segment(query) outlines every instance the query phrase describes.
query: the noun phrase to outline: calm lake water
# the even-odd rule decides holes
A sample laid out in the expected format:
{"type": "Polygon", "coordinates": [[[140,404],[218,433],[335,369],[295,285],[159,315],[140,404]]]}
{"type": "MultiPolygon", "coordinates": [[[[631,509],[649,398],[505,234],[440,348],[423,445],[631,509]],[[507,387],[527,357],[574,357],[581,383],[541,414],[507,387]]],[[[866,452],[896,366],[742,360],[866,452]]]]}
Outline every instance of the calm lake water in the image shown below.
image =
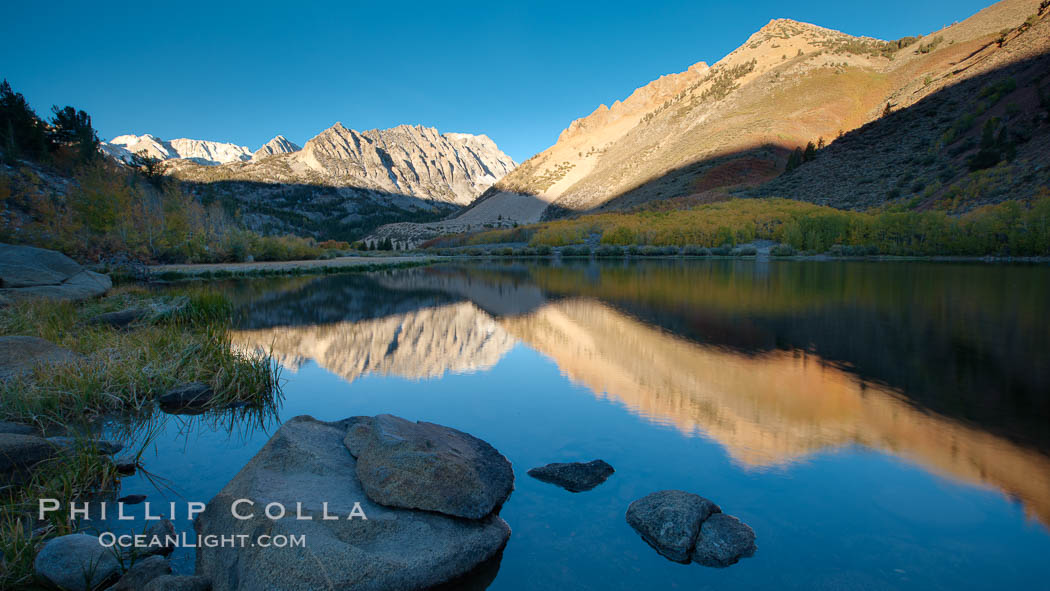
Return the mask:
{"type": "MultiPolygon", "coordinates": [[[[210,500],[262,446],[281,420],[306,413],[322,420],[386,413],[453,426],[489,441],[515,465],[516,489],[501,514],[514,530],[490,589],[920,589],[1047,588],[1050,577],[1050,267],[920,263],[682,260],[551,265],[524,263],[434,267],[381,273],[246,281],[222,285],[239,306],[235,346],[272,348],[284,368],[284,397],[277,416],[264,420],[226,416],[164,417],[144,460],[161,490],[143,474],[125,480],[122,494],[147,494],[152,502],[210,500]],[[655,552],[623,520],[629,502],[666,487],[688,490],[710,498],[756,530],[758,553],[724,570],[672,563],[655,552]],[[575,495],[526,476],[527,469],[549,462],[599,459],[609,461],[617,471],[605,484],[575,495]]],[[[175,569],[192,572],[193,550],[177,551],[175,569]]],[[[177,527],[192,532],[192,523],[180,518],[177,527]]]]}

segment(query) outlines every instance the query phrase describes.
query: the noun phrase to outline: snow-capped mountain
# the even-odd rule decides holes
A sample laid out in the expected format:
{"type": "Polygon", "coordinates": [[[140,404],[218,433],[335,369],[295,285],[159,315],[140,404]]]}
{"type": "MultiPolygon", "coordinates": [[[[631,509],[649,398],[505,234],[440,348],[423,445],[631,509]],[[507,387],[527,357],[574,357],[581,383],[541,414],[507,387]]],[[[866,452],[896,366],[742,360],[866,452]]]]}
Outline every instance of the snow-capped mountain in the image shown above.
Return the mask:
{"type": "Polygon", "coordinates": [[[129,161],[132,154],[144,152],[148,155],[162,160],[177,159],[186,159],[205,165],[217,165],[231,162],[246,161],[253,157],[249,147],[228,143],[182,138],[163,140],[151,134],[139,135],[121,135],[101,144],[100,149],[105,153],[120,160],[129,161]]]}

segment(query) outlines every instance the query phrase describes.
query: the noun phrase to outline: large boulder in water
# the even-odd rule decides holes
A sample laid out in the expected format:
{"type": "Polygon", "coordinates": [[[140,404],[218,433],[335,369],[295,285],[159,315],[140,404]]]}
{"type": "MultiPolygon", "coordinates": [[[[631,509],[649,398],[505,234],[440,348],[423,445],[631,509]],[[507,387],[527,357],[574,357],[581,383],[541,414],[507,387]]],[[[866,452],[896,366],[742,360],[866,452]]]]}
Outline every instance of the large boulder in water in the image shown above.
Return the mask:
{"type": "Polygon", "coordinates": [[[32,297],[59,299],[83,299],[102,295],[113,286],[108,276],[83,269],[80,265],[65,255],[56,251],[28,246],[0,244],[0,301],[32,297]]]}
{"type": "Polygon", "coordinates": [[[456,429],[422,421],[415,423],[390,415],[379,415],[375,417],[354,417],[344,442],[357,461],[357,474],[370,500],[387,506],[427,510],[470,519],[479,519],[500,507],[513,491],[514,476],[510,462],[488,443],[456,429]]]}
{"type": "Polygon", "coordinates": [[[248,464],[212,499],[195,524],[198,535],[246,535],[251,541],[261,534],[305,536],[305,547],[288,547],[198,548],[196,574],[210,578],[215,591],[340,589],[377,591],[425,589],[467,573],[500,552],[510,535],[510,527],[495,513],[476,521],[430,512],[381,506],[370,500],[358,478],[357,461],[342,442],[353,419],[328,424],[303,415],[287,421],[248,464]],[[283,518],[271,520],[263,513],[269,503],[278,503],[289,512],[283,518]],[[239,513],[254,512],[252,519],[235,519],[230,508],[237,499],[248,499],[254,506],[238,505],[239,513]],[[310,520],[295,518],[297,512],[310,520]],[[339,519],[323,520],[325,514],[339,519]],[[363,512],[367,519],[356,516],[363,512]]]}

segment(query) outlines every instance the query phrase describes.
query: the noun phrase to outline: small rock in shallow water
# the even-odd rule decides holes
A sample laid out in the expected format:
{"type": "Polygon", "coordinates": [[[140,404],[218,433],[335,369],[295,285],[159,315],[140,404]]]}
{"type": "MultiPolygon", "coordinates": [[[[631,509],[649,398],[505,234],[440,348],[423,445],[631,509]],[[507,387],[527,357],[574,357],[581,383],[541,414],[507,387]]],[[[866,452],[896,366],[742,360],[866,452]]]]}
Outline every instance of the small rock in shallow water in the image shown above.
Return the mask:
{"type": "Polygon", "coordinates": [[[702,525],[692,556],[692,561],[706,566],[723,567],[736,563],[740,558],[752,556],[756,550],[754,530],[735,517],[722,513],[710,516],[702,525]]]}
{"type": "Polygon", "coordinates": [[[379,415],[375,417],[354,417],[344,440],[346,446],[357,460],[357,474],[369,498],[382,505],[432,511],[470,519],[480,519],[497,509],[512,493],[514,477],[510,462],[487,442],[452,428],[420,421],[415,423],[392,415],[379,415]]]}
{"type": "Polygon", "coordinates": [[[130,475],[136,473],[138,466],[138,462],[133,460],[123,460],[115,462],[115,467],[118,473],[122,475],[130,475]]]}
{"type": "Polygon", "coordinates": [[[207,577],[197,576],[183,576],[165,575],[152,580],[146,586],[142,588],[142,591],[209,591],[213,588],[211,582],[207,577]]]}
{"type": "Polygon", "coordinates": [[[66,450],[71,451],[76,449],[78,445],[82,445],[88,449],[92,449],[103,455],[111,455],[123,450],[123,444],[118,442],[103,440],[85,440],[81,441],[73,437],[62,437],[50,437],[46,440],[60,450],[66,450]]]}
{"type": "Polygon", "coordinates": [[[118,499],[118,502],[125,504],[130,505],[138,504],[144,501],[148,497],[145,495],[128,495],[118,499]]]}
{"type": "Polygon", "coordinates": [[[159,577],[172,574],[171,567],[167,559],[161,556],[150,556],[134,563],[122,577],[106,591],[140,591],[150,582],[159,577]]]}
{"type": "Polygon", "coordinates": [[[666,557],[677,562],[688,563],[702,524],[709,516],[722,511],[715,503],[698,495],[678,490],[666,490],[653,493],[631,503],[626,514],[626,520],[651,546],[666,557]]]}
{"type": "Polygon", "coordinates": [[[181,410],[192,410],[201,409],[209,403],[214,396],[214,391],[209,385],[202,382],[191,382],[173,388],[157,398],[162,409],[168,412],[177,412],[181,410]]]}
{"type": "Polygon", "coordinates": [[[579,462],[565,463],[553,463],[540,467],[530,469],[527,474],[539,480],[557,485],[572,492],[582,492],[590,490],[606,481],[608,477],[614,473],[613,467],[604,461],[599,459],[584,463],[579,462]]]}
{"type": "Polygon", "coordinates": [[[84,534],[71,534],[52,539],[44,545],[34,561],[35,574],[53,585],[66,591],[88,591],[117,576],[121,570],[120,564],[112,549],[102,546],[97,537],[84,534]]]}

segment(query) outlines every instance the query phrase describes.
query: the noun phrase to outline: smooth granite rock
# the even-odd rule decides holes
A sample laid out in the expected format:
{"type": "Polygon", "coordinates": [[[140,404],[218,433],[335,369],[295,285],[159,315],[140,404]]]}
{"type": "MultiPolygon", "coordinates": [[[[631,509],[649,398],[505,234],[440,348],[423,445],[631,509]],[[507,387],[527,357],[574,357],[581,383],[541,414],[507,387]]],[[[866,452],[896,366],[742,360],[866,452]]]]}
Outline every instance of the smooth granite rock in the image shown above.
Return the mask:
{"type": "Polygon", "coordinates": [[[369,591],[425,589],[465,574],[499,553],[511,534],[508,526],[498,515],[490,514],[479,520],[462,519],[431,512],[385,507],[370,500],[358,478],[357,462],[342,441],[354,419],[328,424],[303,415],[285,422],[251,461],[211,500],[196,522],[194,527],[199,535],[305,535],[306,547],[198,548],[196,574],[208,577],[216,591],[232,591],[236,589],[302,591],[328,588],[369,591]],[[231,513],[231,504],[238,499],[252,500],[255,506],[239,506],[239,512],[254,511],[252,519],[238,520],[231,513]],[[280,503],[288,512],[283,518],[271,520],[263,513],[268,503],[280,503]],[[339,519],[323,520],[325,502],[328,515],[339,519]],[[295,519],[297,511],[312,520],[295,519]]]}
{"type": "Polygon", "coordinates": [[[692,556],[693,561],[704,566],[723,567],[736,563],[740,558],[752,556],[756,550],[754,530],[735,517],[722,513],[711,516],[703,522],[692,556]]]}
{"type": "Polygon", "coordinates": [[[539,480],[557,485],[571,492],[583,492],[594,488],[608,479],[615,471],[612,466],[602,460],[598,459],[590,462],[554,463],[531,469],[526,473],[539,480]]]}
{"type": "Polygon", "coordinates": [[[106,591],[140,591],[150,582],[159,577],[171,574],[172,570],[168,560],[161,556],[155,555],[136,561],[120,579],[106,591]]]}
{"type": "Polygon", "coordinates": [[[470,519],[479,519],[499,508],[512,492],[514,477],[510,462],[487,442],[452,428],[422,421],[414,423],[393,415],[379,415],[375,417],[354,417],[345,438],[346,446],[357,460],[357,474],[369,498],[375,502],[387,506],[427,510],[470,519]]]}
{"type": "Polygon", "coordinates": [[[31,370],[38,365],[59,365],[75,361],[78,357],[74,352],[43,339],[31,336],[0,336],[0,379],[10,378],[31,370]]]}
{"type": "Polygon", "coordinates": [[[54,456],[57,449],[45,439],[39,436],[4,433],[0,433],[0,473],[5,473],[17,470],[23,470],[29,468],[38,463],[54,456]]]}
{"type": "Polygon", "coordinates": [[[82,267],[66,255],[52,250],[20,245],[0,244],[0,288],[20,288],[53,285],[59,284],[82,271],[82,267]]]}
{"type": "Polygon", "coordinates": [[[6,301],[26,298],[83,299],[102,295],[113,286],[109,276],[82,269],[80,265],[65,255],[56,251],[28,246],[0,244],[0,300],[6,301]]]}
{"type": "Polygon", "coordinates": [[[65,591],[90,591],[108,580],[116,578],[121,573],[121,566],[112,549],[102,546],[97,537],[84,534],[71,534],[55,538],[47,542],[38,554],[34,562],[35,573],[40,578],[65,591]]]}
{"type": "Polygon", "coordinates": [[[679,562],[688,563],[702,524],[712,514],[721,512],[720,508],[713,502],[698,495],[678,490],[665,490],[650,494],[631,503],[626,513],[626,520],[652,547],[669,559],[679,562]]]}

